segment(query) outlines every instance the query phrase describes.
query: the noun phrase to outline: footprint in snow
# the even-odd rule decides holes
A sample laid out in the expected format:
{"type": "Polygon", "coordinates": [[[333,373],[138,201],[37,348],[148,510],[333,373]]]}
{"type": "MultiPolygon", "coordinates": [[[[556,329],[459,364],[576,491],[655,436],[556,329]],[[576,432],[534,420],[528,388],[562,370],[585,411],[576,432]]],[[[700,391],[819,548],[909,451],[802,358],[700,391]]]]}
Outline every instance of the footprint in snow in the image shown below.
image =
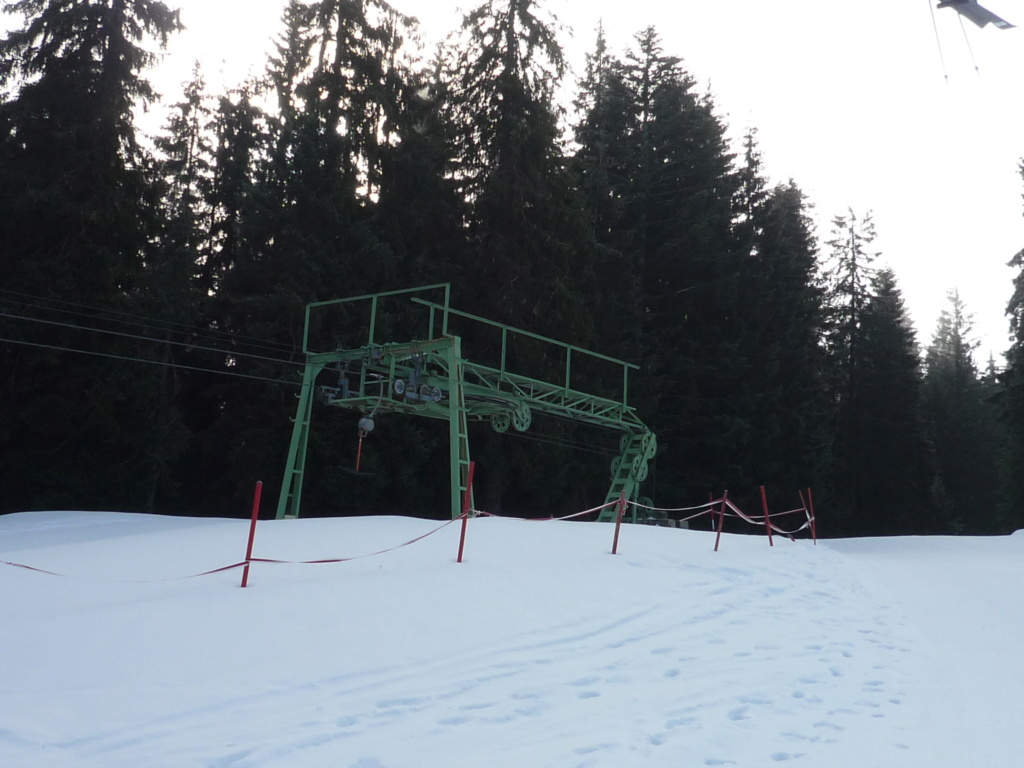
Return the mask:
{"type": "Polygon", "coordinates": [[[492,702],[485,703],[471,704],[460,706],[459,709],[463,711],[470,711],[487,709],[493,707],[495,704],[492,702]]]}
{"type": "Polygon", "coordinates": [[[426,702],[430,699],[424,698],[398,698],[396,699],[386,700],[378,702],[376,706],[381,709],[390,709],[398,707],[409,707],[418,705],[426,702]]]}
{"type": "Polygon", "coordinates": [[[604,743],[602,744],[577,748],[573,750],[575,754],[582,756],[594,753],[595,752],[607,750],[614,748],[616,745],[608,743],[604,743]]]}
{"type": "Polygon", "coordinates": [[[252,753],[251,748],[240,752],[231,754],[215,760],[214,762],[210,763],[211,768],[227,768],[244,759],[252,753]]]}
{"type": "Polygon", "coordinates": [[[821,721],[814,724],[813,727],[816,728],[830,729],[836,731],[841,731],[845,730],[842,726],[826,721],[821,721]]]}
{"type": "Polygon", "coordinates": [[[748,719],[747,714],[749,707],[744,706],[733,709],[727,714],[727,718],[733,721],[739,721],[748,719]]]}

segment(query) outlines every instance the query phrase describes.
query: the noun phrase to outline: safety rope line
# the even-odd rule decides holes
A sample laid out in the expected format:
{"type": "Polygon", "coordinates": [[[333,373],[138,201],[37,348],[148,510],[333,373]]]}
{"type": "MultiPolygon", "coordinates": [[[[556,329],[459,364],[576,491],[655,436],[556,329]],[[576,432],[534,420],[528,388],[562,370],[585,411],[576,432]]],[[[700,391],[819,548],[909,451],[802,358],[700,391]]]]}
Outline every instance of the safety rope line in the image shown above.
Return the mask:
{"type": "Polygon", "coordinates": [[[392,552],[418,542],[436,533],[450,525],[465,518],[473,516],[468,513],[463,514],[448,521],[434,529],[401,544],[373,552],[365,554],[342,558],[334,558],[296,561],[253,557],[248,561],[252,563],[287,564],[306,565],[343,563],[368,558],[392,552]]]}
{"type": "Polygon", "coordinates": [[[44,574],[55,576],[62,576],[62,574],[57,573],[47,570],[19,563],[4,561],[0,561],[0,564],[44,574]]]}
{"type": "MultiPolygon", "coordinates": [[[[456,522],[477,516],[528,521],[562,521],[582,517],[618,505],[620,501],[616,500],[580,512],[558,517],[540,518],[505,517],[479,510],[470,510],[419,536],[397,545],[369,553],[349,557],[306,560],[287,560],[257,557],[190,575],[146,580],[110,580],[64,574],[17,562],[0,560],[0,564],[56,577],[103,583],[132,584],[161,583],[196,578],[237,569],[256,563],[304,565],[333,564],[350,562],[386,554],[416,543],[423,540],[456,522]]],[[[696,514],[681,518],[677,522],[686,522],[708,514],[739,518],[752,525],[759,526],[770,525],[772,530],[790,538],[813,525],[814,518],[806,506],[768,515],[766,520],[757,520],[747,515],[728,498],[720,498],[698,506],[674,508],[659,508],[627,500],[626,505],[636,508],[660,512],[681,512],[699,510],[696,514]],[[783,529],[771,522],[772,518],[804,512],[807,520],[793,532],[783,529]],[[716,511],[714,507],[723,503],[732,512],[716,511]]]]}
{"type": "MultiPolygon", "coordinates": [[[[695,514],[685,517],[679,518],[677,521],[675,518],[671,518],[680,523],[696,519],[707,514],[715,514],[715,509],[709,508],[695,514]]],[[[676,511],[680,510],[664,510],[647,506],[634,504],[634,506],[639,506],[642,508],[654,511],[663,511],[667,512],[676,511]]],[[[692,507],[688,509],[698,509],[698,507],[692,507]]]]}
{"type": "MultiPolygon", "coordinates": [[[[704,504],[690,507],[670,508],[659,508],[631,501],[626,503],[636,508],[657,512],[675,512],[697,510],[702,510],[696,514],[677,519],[677,522],[687,522],[708,514],[714,515],[723,514],[714,508],[724,500],[720,498],[704,504]]],[[[779,533],[790,537],[810,527],[813,520],[805,506],[781,512],[769,513],[769,519],[802,512],[807,516],[807,522],[791,532],[772,523],[772,530],[779,533]]],[[[726,517],[741,519],[753,525],[763,526],[765,523],[752,518],[745,514],[731,501],[726,501],[727,506],[734,511],[723,513],[726,517]]]]}
{"type": "MultiPolygon", "coordinates": [[[[726,500],[726,504],[735,512],[737,516],[752,525],[765,525],[765,521],[758,521],[751,518],[745,514],[729,500],[726,500]]],[[[791,537],[795,534],[809,527],[811,523],[811,517],[806,522],[794,531],[787,531],[770,522],[770,515],[769,520],[772,530],[784,535],[791,537]]]]}
{"type": "Polygon", "coordinates": [[[194,574],[156,579],[134,580],[125,580],[103,579],[85,576],[71,575],[52,571],[20,563],[3,560],[0,560],[0,564],[56,577],[97,583],[118,584],[139,584],[162,583],[196,578],[237,569],[246,566],[247,560],[194,574]]]}
{"type": "Polygon", "coordinates": [[[772,513],[768,516],[772,518],[807,511],[802,507],[796,508],[783,512],[772,513]]]}
{"type": "Polygon", "coordinates": [[[315,560],[294,561],[255,557],[239,562],[190,575],[146,580],[110,580],[64,574],[20,563],[0,560],[0,565],[4,565],[62,578],[101,583],[122,584],[141,584],[169,582],[197,578],[237,569],[253,563],[288,564],[301,564],[306,565],[339,563],[352,561],[371,557],[391,552],[418,542],[436,533],[450,525],[470,515],[466,513],[448,521],[434,529],[401,544],[371,553],[343,558],[334,558],[315,560]]]}
{"type": "Polygon", "coordinates": [[[704,511],[684,518],[680,518],[677,522],[687,522],[691,520],[696,519],[706,514],[713,514],[715,510],[709,509],[704,511]]]}
{"type": "Polygon", "coordinates": [[[528,518],[500,515],[483,511],[476,511],[476,516],[496,518],[510,520],[519,520],[531,522],[539,522],[562,521],[580,517],[612,507],[618,504],[618,499],[580,512],[558,517],[532,518],[528,518]]]}
{"type": "Polygon", "coordinates": [[[720,498],[701,505],[687,507],[669,508],[661,508],[645,505],[638,502],[628,501],[628,504],[635,507],[654,511],[671,512],[684,512],[708,508],[709,509],[715,505],[721,503],[722,499],[720,498]]]}

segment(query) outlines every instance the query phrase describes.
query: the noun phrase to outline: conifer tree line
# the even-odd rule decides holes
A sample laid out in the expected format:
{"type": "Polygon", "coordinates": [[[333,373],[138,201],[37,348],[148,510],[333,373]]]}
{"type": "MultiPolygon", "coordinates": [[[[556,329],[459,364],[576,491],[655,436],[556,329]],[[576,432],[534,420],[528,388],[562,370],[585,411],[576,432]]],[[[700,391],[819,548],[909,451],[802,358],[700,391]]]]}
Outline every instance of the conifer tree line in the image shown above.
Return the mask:
{"type": "MultiPolygon", "coordinates": [[[[312,302],[450,281],[457,308],[638,364],[629,397],[660,442],[646,490],[660,507],[691,506],[723,492],[755,508],[759,485],[781,506],[796,506],[796,490],[812,487],[823,535],[1008,532],[1024,525],[1024,378],[1024,254],[1008,311],[1013,340],[1004,370],[977,362],[970,312],[954,290],[927,345],[917,340],[895,275],[876,252],[870,213],[845,212],[819,237],[811,219],[812,205],[794,181],[769,181],[753,127],[735,148],[713,101],[651,27],[638,31],[625,51],[612,51],[599,29],[582,73],[568,73],[556,22],[540,0],[483,0],[436,51],[417,45],[416,23],[381,0],[288,0],[264,75],[227,93],[209,93],[198,69],[176,103],[162,105],[147,79],[162,47],[181,27],[178,12],[160,0],[9,0],[1,5],[13,21],[0,52],[0,511],[84,508],[244,516],[256,478],[273,499],[281,481],[301,376],[304,308],[312,302]],[[141,111],[161,105],[170,117],[154,136],[137,127],[141,111]]],[[[447,431],[425,420],[388,416],[367,439],[362,474],[352,474],[358,415],[325,408],[317,410],[306,462],[303,514],[446,514],[447,431]]],[[[470,432],[479,474],[478,505],[491,512],[529,515],[576,511],[603,499],[618,437],[542,422],[523,435],[470,432]]],[[[534,373],[558,363],[537,356],[534,373]]]]}

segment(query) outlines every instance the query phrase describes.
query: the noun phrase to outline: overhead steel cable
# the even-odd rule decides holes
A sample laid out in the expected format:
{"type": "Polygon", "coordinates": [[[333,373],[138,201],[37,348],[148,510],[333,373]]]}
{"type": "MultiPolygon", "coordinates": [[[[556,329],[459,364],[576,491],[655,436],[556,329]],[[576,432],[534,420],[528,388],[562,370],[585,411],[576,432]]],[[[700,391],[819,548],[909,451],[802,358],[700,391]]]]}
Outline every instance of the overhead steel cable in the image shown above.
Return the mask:
{"type": "Polygon", "coordinates": [[[932,0],[927,0],[930,12],[938,50],[944,78],[948,86],[949,80],[940,37],[935,16],[935,9],[932,4],[932,0]]]}
{"type": "Polygon", "coordinates": [[[119,355],[75,348],[0,337],[0,343],[8,343],[26,346],[88,355],[110,359],[156,365],[186,370],[223,375],[296,387],[302,387],[302,383],[229,371],[225,370],[184,365],[149,359],[119,355]]]}
{"type": "Polygon", "coordinates": [[[95,317],[94,315],[83,312],[57,308],[28,302],[20,299],[30,299],[36,302],[45,302],[108,315],[119,315],[130,320],[108,317],[102,318],[108,321],[123,324],[135,324],[141,327],[165,330],[171,329],[214,338],[223,337],[233,343],[259,347],[269,350],[275,348],[285,351],[290,349],[289,345],[225,331],[139,315],[110,308],[94,306],[0,289],[0,293],[18,298],[17,303],[38,309],[61,312],[78,316],[95,317]],[[141,320],[145,323],[134,322],[141,320]]]}
{"type": "Polygon", "coordinates": [[[83,331],[99,333],[118,337],[183,347],[218,353],[227,356],[252,359],[282,364],[299,366],[304,364],[288,360],[223,349],[195,344],[191,342],[173,341],[146,336],[58,321],[0,312],[0,317],[83,331]]]}
{"type": "Polygon", "coordinates": [[[525,432],[511,432],[503,433],[507,436],[540,443],[611,457],[618,455],[617,452],[610,449],[602,449],[591,444],[580,441],[574,441],[570,439],[562,439],[525,433],[525,432]]]}
{"type": "Polygon", "coordinates": [[[972,63],[977,75],[980,76],[980,70],[977,64],[970,41],[963,22],[963,15],[958,13],[958,17],[961,29],[972,63]]]}
{"type": "MultiPolygon", "coordinates": [[[[250,341],[229,332],[218,331],[214,329],[206,330],[194,326],[152,319],[148,323],[96,314],[89,312],[50,307],[23,301],[15,302],[23,308],[100,321],[107,323],[166,333],[175,333],[188,336],[196,340],[203,340],[213,343],[221,342],[231,344],[233,350],[237,348],[249,348],[271,352],[279,351],[284,352],[291,348],[285,345],[254,340],[250,341]]],[[[113,311],[79,305],[84,309],[107,313],[113,311]]],[[[128,317],[140,317],[124,313],[128,317]]]]}

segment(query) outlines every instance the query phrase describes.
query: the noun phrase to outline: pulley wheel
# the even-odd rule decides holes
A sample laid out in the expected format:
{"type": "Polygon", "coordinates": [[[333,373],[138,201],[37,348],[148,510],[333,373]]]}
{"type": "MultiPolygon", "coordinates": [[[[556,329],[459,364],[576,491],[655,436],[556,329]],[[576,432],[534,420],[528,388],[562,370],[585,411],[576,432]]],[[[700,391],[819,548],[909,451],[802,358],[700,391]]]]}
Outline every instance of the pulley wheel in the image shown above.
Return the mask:
{"type": "Polygon", "coordinates": [[[532,413],[528,405],[522,404],[512,415],[512,424],[517,431],[524,432],[528,430],[532,423],[532,413]]]}

